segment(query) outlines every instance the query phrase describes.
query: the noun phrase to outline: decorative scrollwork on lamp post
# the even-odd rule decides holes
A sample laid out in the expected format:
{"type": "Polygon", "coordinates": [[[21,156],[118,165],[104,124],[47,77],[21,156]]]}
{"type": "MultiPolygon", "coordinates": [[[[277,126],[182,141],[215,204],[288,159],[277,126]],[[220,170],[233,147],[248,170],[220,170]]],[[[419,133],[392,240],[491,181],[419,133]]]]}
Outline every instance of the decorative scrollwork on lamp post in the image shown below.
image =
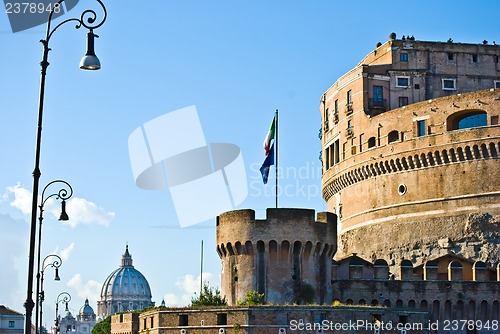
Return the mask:
{"type": "Polygon", "coordinates": [[[38,298],[36,317],[36,329],[41,332],[43,315],[43,302],[45,298],[44,287],[43,289],[44,273],[46,268],[51,267],[55,268],[55,275],[54,280],[58,281],[60,280],[59,273],[59,268],[62,264],[62,260],[59,256],[54,254],[50,254],[43,259],[42,265],[42,269],[38,271],[37,278],[37,298],[38,298]],[[49,263],[45,264],[48,259],[49,263]],[[38,305],[39,307],[39,313],[38,310],[38,305]]]}
{"type": "Polygon", "coordinates": [[[56,306],[55,310],[56,315],[55,322],[56,334],[60,332],[59,325],[59,316],[58,309],[59,303],[64,302],[65,304],[65,311],[67,312],[69,311],[68,304],[71,300],[71,296],[70,294],[66,292],[63,292],[59,294],[56,300],[56,306]]]}
{"type": "Polygon", "coordinates": [[[58,269],[62,263],[62,261],[60,257],[56,255],[49,255],[44,259],[42,267],[40,265],[42,234],[42,227],[44,206],[48,199],[54,198],[61,201],[61,212],[59,220],[64,221],[70,220],[66,211],[66,201],[73,196],[73,189],[69,183],[63,180],[54,180],[47,184],[42,191],[41,200],[39,207],[39,213],[38,244],[38,250],[37,254],[38,258],[37,265],[37,278],[36,295],[39,302],[36,304],[35,317],[35,333],[38,334],[42,324],[42,305],[44,297],[43,288],[43,272],[47,266],[51,266],[55,268],[56,272],[55,280],[59,280],[58,269]],[[59,183],[62,187],[56,192],[46,196],[46,192],[51,186],[59,183]],[[51,264],[45,265],[45,261],[50,257],[56,257],[57,259],[51,264]],[[38,311],[40,306],[40,312],[38,311]]]}

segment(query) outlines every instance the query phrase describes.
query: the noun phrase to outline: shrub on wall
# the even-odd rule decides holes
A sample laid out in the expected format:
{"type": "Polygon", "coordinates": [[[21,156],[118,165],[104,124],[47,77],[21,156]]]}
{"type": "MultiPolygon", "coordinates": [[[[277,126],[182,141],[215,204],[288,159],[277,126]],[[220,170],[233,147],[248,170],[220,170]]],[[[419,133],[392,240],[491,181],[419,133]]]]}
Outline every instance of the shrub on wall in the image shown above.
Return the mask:
{"type": "Polygon", "coordinates": [[[248,306],[261,305],[265,304],[264,293],[259,293],[255,291],[247,291],[246,294],[246,298],[242,301],[239,302],[239,305],[244,305],[248,306]]]}

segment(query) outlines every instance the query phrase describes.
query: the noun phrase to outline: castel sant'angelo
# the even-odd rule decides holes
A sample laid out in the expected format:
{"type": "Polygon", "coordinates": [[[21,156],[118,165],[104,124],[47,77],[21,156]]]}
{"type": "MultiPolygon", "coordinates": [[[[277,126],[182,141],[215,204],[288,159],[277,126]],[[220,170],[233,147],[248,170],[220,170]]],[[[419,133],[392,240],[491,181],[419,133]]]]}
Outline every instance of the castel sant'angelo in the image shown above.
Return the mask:
{"type": "MultiPolygon", "coordinates": [[[[320,97],[322,160],[322,193],[329,211],[320,213],[305,209],[268,209],[266,219],[256,219],[254,210],[237,210],[220,214],[216,222],[217,252],[222,262],[221,291],[230,306],[214,310],[156,310],[139,314],[139,332],[178,333],[288,333],[298,329],[297,322],[320,323],[327,318],[338,322],[364,319],[373,323],[391,321],[402,324],[414,322],[430,323],[439,322],[440,326],[406,330],[397,333],[498,333],[500,316],[500,124],[500,46],[486,43],[472,44],[419,41],[412,37],[397,38],[394,32],[386,43],[380,43],[354,68],[341,77],[320,97]],[[244,299],[247,291],[263,292],[268,308],[237,308],[238,302],[244,299]],[[465,321],[467,326],[449,327],[453,321],[465,321]]],[[[355,330],[322,328],[306,333],[375,333],[366,326],[355,330]]],[[[114,328],[123,328],[123,318],[113,318],[114,328]]]]}

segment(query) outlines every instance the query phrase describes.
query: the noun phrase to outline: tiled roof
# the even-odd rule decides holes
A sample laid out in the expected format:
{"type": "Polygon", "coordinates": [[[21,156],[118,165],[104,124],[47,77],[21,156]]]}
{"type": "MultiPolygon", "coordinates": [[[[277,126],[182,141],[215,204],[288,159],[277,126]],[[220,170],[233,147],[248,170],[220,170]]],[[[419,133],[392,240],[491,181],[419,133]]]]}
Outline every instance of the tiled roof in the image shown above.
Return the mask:
{"type": "Polygon", "coordinates": [[[6,307],[4,305],[0,305],[0,314],[9,315],[23,315],[23,314],[6,307]]]}

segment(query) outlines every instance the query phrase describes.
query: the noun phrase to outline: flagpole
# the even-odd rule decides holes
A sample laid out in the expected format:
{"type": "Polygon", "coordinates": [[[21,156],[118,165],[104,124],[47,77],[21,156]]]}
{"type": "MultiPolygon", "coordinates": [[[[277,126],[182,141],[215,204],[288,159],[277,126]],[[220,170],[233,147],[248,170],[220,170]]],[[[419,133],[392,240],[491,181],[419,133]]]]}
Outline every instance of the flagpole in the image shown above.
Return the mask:
{"type": "Polygon", "coordinates": [[[203,291],[203,240],[201,240],[201,248],[200,265],[200,301],[203,291]]]}
{"type": "Polygon", "coordinates": [[[278,207],[278,109],[276,109],[275,116],[275,163],[276,161],[275,168],[275,182],[276,186],[275,190],[276,190],[275,196],[276,204],[276,210],[278,207]]]}

